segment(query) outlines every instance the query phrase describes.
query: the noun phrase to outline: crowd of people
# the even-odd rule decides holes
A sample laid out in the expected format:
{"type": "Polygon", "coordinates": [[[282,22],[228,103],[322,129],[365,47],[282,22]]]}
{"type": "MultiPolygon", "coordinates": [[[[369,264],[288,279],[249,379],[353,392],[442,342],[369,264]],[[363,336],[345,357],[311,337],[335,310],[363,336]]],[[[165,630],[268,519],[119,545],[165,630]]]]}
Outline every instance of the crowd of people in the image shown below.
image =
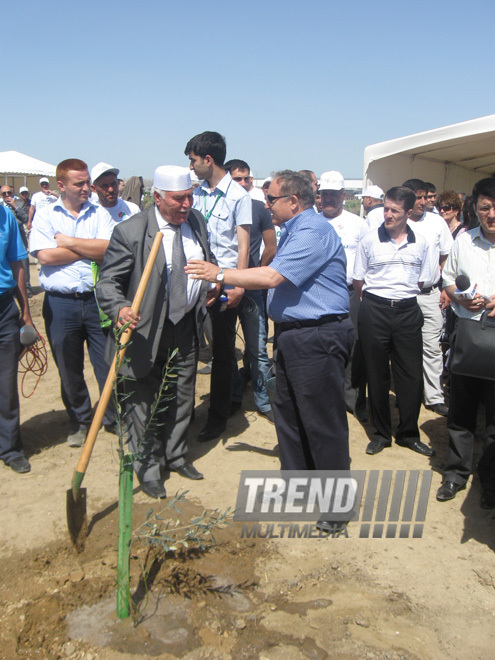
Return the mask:
{"type": "MultiPolygon", "coordinates": [[[[437,195],[434,185],[414,177],[385,191],[372,184],[361,193],[362,215],[347,211],[344,177],[334,169],[318,177],[310,170],[276,172],[256,189],[248,162],[238,159],[226,160],[226,141],[218,132],[204,132],[190,139],[184,149],[191,166],[163,165],[154,170],[151,205],[141,211],[142,179],[134,177],[127,196],[117,168],[101,161],[90,170],[82,160],[70,158],[59,163],[55,172],[59,193],[51,191],[49,179],[40,179],[41,190],[29,198],[29,190],[3,186],[0,191],[0,369],[0,458],[18,474],[31,470],[20,438],[17,375],[20,324],[33,325],[29,309],[30,286],[28,253],[39,262],[45,330],[60,377],[61,397],[70,421],[68,446],[82,447],[92,419],[92,404],[83,371],[85,345],[101,392],[115,348],[112,326],[132,328],[132,340],[121,372],[130,378],[122,383],[130,445],[135,454],[135,470],[143,491],[152,498],[165,498],[164,473],[169,469],[190,480],[204,477],[188,459],[187,430],[193,417],[199,348],[208,337],[212,351],[209,409],[206,423],[196,440],[207,443],[228,432],[229,419],[242,405],[243,380],[251,380],[257,412],[275,425],[282,470],[350,470],[347,411],[371,428],[366,454],[376,455],[395,443],[429,458],[435,451],[421,440],[418,423],[421,405],[448,420],[449,452],[437,501],[451,500],[463,488],[472,472],[477,405],[483,403],[486,417],[483,451],[477,466],[482,488],[481,507],[495,509],[495,380],[449,372],[440,338],[448,336],[453,354],[459,317],[479,320],[483,314],[495,317],[495,177],[478,180],[470,197],[449,189],[437,195]],[[174,352],[173,396],[152,426],[148,423],[164,370],[174,352]],[[161,231],[163,248],[159,251],[139,313],[131,307],[156,233],[161,231]],[[271,370],[267,349],[268,316],[274,323],[275,391],[272,403],[266,389],[271,370]],[[245,341],[244,367],[238,370],[235,349],[238,320],[245,341]],[[391,428],[390,387],[394,388],[399,415],[398,428],[391,428]],[[474,284],[470,298],[455,285],[460,274],[474,284]]],[[[103,422],[106,432],[117,433],[115,406],[109,404],[103,422]]]]}

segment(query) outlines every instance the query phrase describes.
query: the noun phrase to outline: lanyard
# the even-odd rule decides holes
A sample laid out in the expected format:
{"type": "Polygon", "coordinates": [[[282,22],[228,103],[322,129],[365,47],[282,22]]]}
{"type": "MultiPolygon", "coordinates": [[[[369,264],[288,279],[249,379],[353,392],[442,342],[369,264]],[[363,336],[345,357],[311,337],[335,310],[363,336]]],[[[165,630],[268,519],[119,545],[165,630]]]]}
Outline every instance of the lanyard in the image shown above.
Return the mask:
{"type": "Polygon", "coordinates": [[[205,220],[207,224],[213,212],[219,199],[222,197],[222,192],[219,192],[219,193],[214,203],[212,208],[206,214],[206,193],[203,197],[204,213],[205,220]]]}

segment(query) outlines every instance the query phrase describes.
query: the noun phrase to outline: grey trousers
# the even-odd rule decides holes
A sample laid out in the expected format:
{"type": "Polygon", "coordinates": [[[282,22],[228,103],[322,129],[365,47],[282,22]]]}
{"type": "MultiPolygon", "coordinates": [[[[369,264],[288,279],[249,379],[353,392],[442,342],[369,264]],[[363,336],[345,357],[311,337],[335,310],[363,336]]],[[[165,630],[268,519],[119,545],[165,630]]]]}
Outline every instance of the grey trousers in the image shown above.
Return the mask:
{"type": "Polygon", "coordinates": [[[187,431],[194,406],[195,385],[198,356],[198,345],[193,311],[188,314],[175,326],[166,319],[164,326],[156,360],[150,373],[144,378],[124,382],[124,391],[131,396],[125,402],[128,413],[125,421],[130,425],[129,434],[131,447],[136,456],[134,463],[134,468],[141,483],[162,478],[162,473],[167,467],[175,469],[186,462],[185,457],[187,450],[187,431]],[[144,433],[155,397],[158,393],[162,379],[162,374],[169,355],[177,348],[177,353],[172,363],[179,368],[167,391],[167,401],[161,403],[166,406],[166,410],[154,418],[154,422],[148,432],[144,433]]]}
{"type": "Polygon", "coordinates": [[[417,296],[418,303],[423,314],[424,322],[422,330],[423,348],[423,369],[424,391],[424,401],[425,405],[432,405],[444,403],[444,397],[441,385],[441,380],[443,369],[443,361],[442,352],[440,346],[440,340],[443,324],[443,317],[439,306],[440,298],[440,290],[436,287],[430,294],[421,294],[417,296]]]}

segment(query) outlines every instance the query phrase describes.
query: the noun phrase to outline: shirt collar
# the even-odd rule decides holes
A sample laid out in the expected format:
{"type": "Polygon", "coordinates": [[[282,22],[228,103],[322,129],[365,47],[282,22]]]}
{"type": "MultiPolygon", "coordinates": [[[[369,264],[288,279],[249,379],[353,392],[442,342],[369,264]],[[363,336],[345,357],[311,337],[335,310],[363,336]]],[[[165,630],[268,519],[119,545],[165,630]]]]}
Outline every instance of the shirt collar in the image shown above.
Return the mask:
{"type": "MultiPolygon", "coordinates": [[[[84,203],[79,212],[78,218],[86,214],[86,212],[96,209],[96,205],[88,200],[84,203]]],[[[61,195],[53,204],[53,208],[59,207],[67,214],[74,218],[65,206],[61,197],[61,195]]]]}
{"type": "MultiPolygon", "coordinates": [[[[216,191],[221,192],[225,196],[232,181],[231,175],[228,171],[225,175],[215,187],[213,190],[213,194],[216,191]]],[[[212,194],[208,183],[205,179],[201,184],[201,188],[205,191],[206,194],[212,194]]]]}
{"type": "MultiPolygon", "coordinates": [[[[385,223],[382,223],[378,229],[378,235],[380,242],[390,242],[393,240],[386,231],[385,227],[385,223]]],[[[416,239],[415,235],[411,228],[406,224],[407,234],[407,243],[415,243],[416,239]]]]}
{"type": "Polygon", "coordinates": [[[472,233],[473,239],[473,240],[477,239],[481,242],[486,244],[491,247],[495,245],[489,241],[488,240],[484,235],[481,230],[481,226],[479,226],[474,228],[468,233],[472,233]]]}

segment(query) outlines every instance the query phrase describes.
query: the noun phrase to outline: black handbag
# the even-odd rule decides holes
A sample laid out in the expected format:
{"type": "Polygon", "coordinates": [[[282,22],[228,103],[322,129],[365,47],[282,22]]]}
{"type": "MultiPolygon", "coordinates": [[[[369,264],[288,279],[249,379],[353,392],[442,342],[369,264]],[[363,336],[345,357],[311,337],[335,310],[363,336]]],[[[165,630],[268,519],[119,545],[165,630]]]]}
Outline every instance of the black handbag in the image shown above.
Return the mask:
{"type": "Polygon", "coordinates": [[[495,317],[488,317],[486,310],[482,315],[480,320],[476,320],[459,317],[453,341],[453,353],[451,361],[451,371],[455,374],[490,380],[495,380],[495,317]]]}

